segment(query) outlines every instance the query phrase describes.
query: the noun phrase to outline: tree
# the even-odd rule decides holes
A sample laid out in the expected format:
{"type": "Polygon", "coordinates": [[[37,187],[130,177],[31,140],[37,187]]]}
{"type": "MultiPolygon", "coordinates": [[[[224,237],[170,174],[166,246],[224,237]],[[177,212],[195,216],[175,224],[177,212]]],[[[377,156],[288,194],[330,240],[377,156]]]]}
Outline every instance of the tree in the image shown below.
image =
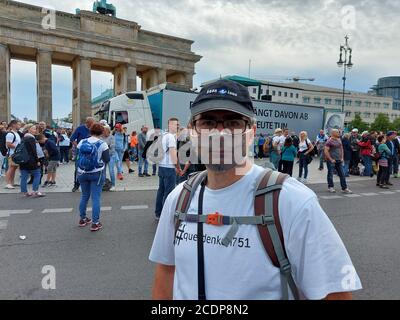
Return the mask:
{"type": "Polygon", "coordinates": [[[73,122],[72,117],[72,112],[68,114],[68,117],[62,118],[61,121],[71,123],[73,122]]]}
{"type": "Polygon", "coordinates": [[[396,131],[400,132],[400,117],[398,118],[397,118],[393,121],[392,125],[392,129],[396,131]]]}
{"type": "Polygon", "coordinates": [[[383,131],[381,132],[386,132],[390,129],[392,125],[387,115],[382,113],[379,113],[375,119],[375,120],[371,125],[371,130],[378,131],[378,132],[383,131]]]}
{"type": "Polygon", "coordinates": [[[356,128],[360,131],[359,132],[367,131],[369,128],[369,127],[368,123],[364,122],[359,114],[356,114],[354,119],[350,122],[348,126],[350,131],[356,128]]]}

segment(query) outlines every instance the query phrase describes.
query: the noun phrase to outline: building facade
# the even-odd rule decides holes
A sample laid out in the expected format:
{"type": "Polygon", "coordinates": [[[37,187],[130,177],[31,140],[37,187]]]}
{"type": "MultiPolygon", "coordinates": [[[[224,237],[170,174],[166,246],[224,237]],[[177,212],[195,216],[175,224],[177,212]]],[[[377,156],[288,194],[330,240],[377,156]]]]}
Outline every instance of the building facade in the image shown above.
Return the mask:
{"type": "Polygon", "coordinates": [[[394,100],[393,105],[393,109],[396,110],[400,110],[400,76],[391,76],[393,77],[388,77],[380,78],[378,81],[377,85],[376,85],[372,88],[374,93],[378,96],[383,97],[393,97],[394,100]]]}

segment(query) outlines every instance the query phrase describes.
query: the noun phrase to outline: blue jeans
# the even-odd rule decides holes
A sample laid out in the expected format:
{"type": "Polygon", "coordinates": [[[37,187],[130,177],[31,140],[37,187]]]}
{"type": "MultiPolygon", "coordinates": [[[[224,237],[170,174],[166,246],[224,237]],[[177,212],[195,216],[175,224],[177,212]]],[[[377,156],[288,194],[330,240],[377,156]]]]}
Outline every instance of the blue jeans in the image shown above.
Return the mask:
{"type": "Polygon", "coordinates": [[[318,151],[320,159],[319,169],[323,169],[324,167],[324,162],[325,158],[324,149],[318,151]]]}
{"type": "Polygon", "coordinates": [[[334,186],[333,177],[333,173],[334,169],[336,169],[338,176],[339,174],[340,182],[342,190],[346,190],[347,189],[347,185],[346,180],[344,174],[343,167],[343,163],[340,161],[336,161],[336,163],[334,164],[329,161],[327,161],[328,173],[327,178],[328,182],[328,186],[329,188],[333,188],[334,186]]]}
{"type": "Polygon", "coordinates": [[[116,185],[115,170],[115,166],[117,165],[118,161],[118,156],[115,154],[114,154],[110,156],[110,163],[109,161],[108,166],[110,177],[110,181],[111,179],[112,186],[114,186],[116,185]]]}
{"type": "Polygon", "coordinates": [[[343,168],[345,177],[348,177],[349,176],[349,172],[350,160],[345,160],[344,163],[343,168]]]}
{"type": "Polygon", "coordinates": [[[392,158],[391,165],[389,173],[392,174],[398,174],[399,168],[399,156],[395,154],[392,158]]]}
{"type": "Polygon", "coordinates": [[[302,153],[300,154],[299,165],[299,178],[302,178],[303,174],[303,170],[304,172],[304,179],[307,179],[308,175],[308,169],[307,156],[302,153]]]}
{"type": "Polygon", "coordinates": [[[122,161],[124,153],[124,151],[122,150],[116,150],[117,162],[117,172],[118,174],[122,174],[123,172],[122,161]]]}
{"type": "Polygon", "coordinates": [[[89,201],[90,197],[92,197],[92,217],[93,223],[98,223],[100,218],[101,198],[102,190],[105,180],[104,171],[94,173],[87,173],[78,175],[78,179],[80,183],[82,192],[80,204],[79,208],[81,220],[82,219],[86,218],[87,205],[89,201]]]}
{"type": "Polygon", "coordinates": [[[281,159],[281,155],[277,152],[275,151],[271,151],[270,156],[270,161],[274,166],[277,171],[279,167],[279,163],[281,159]]]}
{"type": "Polygon", "coordinates": [[[130,153],[131,151],[130,159],[132,162],[135,161],[135,160],[137,157],[138,156],[137,149],[136,147],[130,147],[130,153]]]}
{"type": "Polygon", "coordinates": [[[139,162],[138,165],[138,174],[141,175],[142,173],[147,174],[148,174],[148,161],[142,157],[143,152],[141,149],[138,153],[139,162]],[[142,172],[143,166],[144,163],[144,172],[142,172]]]}
{"type": "Polygon", "coordinates": [[[40,168],[33,170],[25,170],[21,169],[20,171],[21,173],[21,192],[23,193],[27,193],[28,191],[27,185],[28,179],[32,174],[33,178],[33,183],[32,188],[34,192],[38,192],[40,183],[41,173],[40,168]]]}
{"type": "Polygon", "coordinates": [[[165,201],[169,194],[172,192],[176,185],[176,173],[175,168],[171,168],[159,167],[159,173],[158,171],[159,181],[159,188],[157,193],[155,213],[156,217],[160,217],[165,201]]]}
{"type": "Polygon", "coordinates": [[[371,176],[372,172],[372,160],[370,156],[362,156],[363,161],[365,168],[364,172],[364,176],[371,176]]]}

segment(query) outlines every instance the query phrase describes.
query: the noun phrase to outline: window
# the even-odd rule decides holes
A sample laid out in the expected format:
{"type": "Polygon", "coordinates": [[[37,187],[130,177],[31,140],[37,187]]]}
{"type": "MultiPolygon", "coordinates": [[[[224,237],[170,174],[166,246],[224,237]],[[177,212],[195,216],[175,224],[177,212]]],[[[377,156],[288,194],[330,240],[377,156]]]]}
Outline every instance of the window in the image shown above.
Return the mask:
{"type": "Polygon", "coordinates": [[[374,104],[375,109],[376,108],[380,108],[381,104],[382,103],[376,102],[374,104]]]}
{"type": "Polygon", "coordinates": [[[299,99],[299,94],[297,92],[296,97],[296,99],[299,99]]]}
{"type": "Polygon", "coordinates": [[[387,109],[389,108],[389,103],[384,103],[383,106],[386,110],[387,109]]]}
{"type": "Polygon", "coordinates": [[[335,103],[337,106],[341,106],[342,104],[342,100],[341,99],[337,99],[336,98],[335,103]]]}
{"type": "Polygon", "coordinates": [[[290,93],[290,98],[293,98],[294,96],[294,94],[292,93],[290,93]]]}
{"type": "Polygon", "coordinates": [[[276,91],[274,89],[272,92],[273,97],[274,96],[276,95],[276,91]]]}
{"type": "Polygon", "coordinates": [[[123,125],[128,123],[128,112],[126,111],[117,111],[119,112],[115,112],[115,123],[121,123],[123,125]]]}
{"type": "Polygon", "coordinates": [[[269,95],[270,95],[270,90],[266,90],[266,94],[269,95]]]}
{"type": "Polygon", "coordinates": [[[364,112],[363,114],[365,118],[370,118],[371,117],[371,113],[369,112],[364,112]]]}
{"type": "Polygon", "coordinates": [[[326,98],[325,100],[325,104],[330,105],[332,104],[332,99],[326,98]]]}
{"type": "Polygon", "coordinates": [[[316,104],[320,104],[321,102],[321,98],[314,98],[314,103],[316,104]]]}
{"type": "Polygon", "coordinates": [[[126,95],[129,99],[138,100],[144,100],[144,96],[143,94],[133,93],[126,93],[126,95]]]}
{"type": "Polygon", "coordinates": [[[303,97],[303,103],[310,103],[310,98],[308,97],[303,97]]]}
{"type": "Polygon", "coordinates": [[[286,92],[284,92],[284,97],[288,97],[288,93],[286,92]]]}
{"type": "Polygon", "coordinates": [[[351,106],[352,105],[352,101],[351,100],[347,100],[345,101],[346,105],[347,106],[351,106]]]}
{"type": "Polygon", "coordinates": [[[278,93],[278,96],[282,96],[282,92],[280,90],[278,93]]]}
{"type": "Polygon", "coordinates": [[[346,117],[351,117],[352,113],[353,112],[347,111],[346,113],[346,117]]]}
{"type": "Polygon", "coordinates": [[[253,94],[256,94],[257,93],[257,89],[255,88],[253,88],[253,94]]]}
{"type": "Polygon", "coordinates": [[[357,107],[361,107],[362,102],[360,101],[355,101],[355,106],[357,107]]]}
{"type": "Polygon", "coordinates": [[[370,102],[365,102],[365,104],[367,108],[371,108],[372,103],[370,102]]]}

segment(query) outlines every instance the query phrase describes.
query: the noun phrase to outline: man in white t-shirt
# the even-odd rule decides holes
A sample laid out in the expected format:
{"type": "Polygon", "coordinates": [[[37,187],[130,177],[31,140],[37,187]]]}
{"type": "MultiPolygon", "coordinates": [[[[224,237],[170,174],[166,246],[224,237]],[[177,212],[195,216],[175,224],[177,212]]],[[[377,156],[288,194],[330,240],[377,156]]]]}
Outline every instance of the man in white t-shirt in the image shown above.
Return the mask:
{"type": "Polygon", "coordinates": [[[168,132],[162,135],[161,141],[163,158],[159,164],[159,170],[158,174],[159,178],[159,186],[156,199],[155,217],[158,221],[161,215],[164,203],[168,196],[174,189],[176,185],[177,174],[180,175],[181,169],[178,162],[177,155],[177,144],[176,135],[178,131],[179,127],[179,120],[175,118],[171,118],[168,122],[168,132]]]}
{"type": "MultiPolygon", "coordinates": [[[[165,203],[149,258],[157,264],[152,298],[159,300],[169,299],[184,300],[188,299],[233,300],[281,299],[283,295],[282,279],[279,268],[275,267],[269,258],[261,241],[257,225],[239,225],[234,240],[229,246],[221,245],[221,240],[232,226],[182,221],[175,230],[175,213],[179,196],[183,188],[183,183],[170,194],[165,203]],[[201,246],[204,253],[201,260],[198,253],[201,246]]],[[[315,194],[305,186],[294,179],[288,178],[284,183],[279,199],[279,217],[283,233],[285,249],[291,265],[291,274],[298,289],[306,299],[352,299],[351,291],[361,289],[361,283],[344,245],[334,227],[321,207],[315,194]],[[349,284],[345,279],[352,279],[349,284]]],[[[254,190],[264,169],[253,164],[246,156],[242,162],[207,164],[207,175],[204,186],[195,190],[187,212],[194,217],[200,217],[202,211],[208,217],[216,212],[231,217],[254,217],[254,190]]],[[[220,80],[205,87],[191,106],[193,133],[210,137],[210,129],[218,132],[222,138],[226,130],[239,129],[246,140],[243,149],[248,151],[253,142],[256,129],[252,102],[246,87],[227,80],[220,80]]],[[[216,153],[210,146],[209,153],[216,153]]]]}
{"type": "Polygon", "coordinates": [[[20,128],[20,122],[14,120],[9,123],[9,131],[6,137],[6,146],[8,150],[8,162],[9,166],[8,170],[6,174],[6,181],[7,185],[6,185],[5,189],[15,189],[14,182],[16,170],[18,169],[18,165],[13,162],[11,157],[14,153],[16,148],[21,142],[20,136],[18,132],[20,128]]]}

